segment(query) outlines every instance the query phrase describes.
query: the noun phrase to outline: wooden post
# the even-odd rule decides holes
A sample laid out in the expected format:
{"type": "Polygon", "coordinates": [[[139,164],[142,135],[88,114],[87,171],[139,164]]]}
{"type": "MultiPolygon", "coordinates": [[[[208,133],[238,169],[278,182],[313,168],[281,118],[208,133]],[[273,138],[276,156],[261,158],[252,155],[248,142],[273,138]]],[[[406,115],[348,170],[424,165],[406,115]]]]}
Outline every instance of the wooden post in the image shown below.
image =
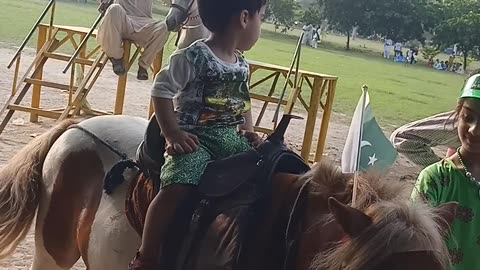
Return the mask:
{"type": "MultiPolygon", "coordinates": [[[[45,43],[46,43],[47,39],[47,29],[44,25],[39,25],[39,28],[37,44],[37,54],[38,54],[45,43]]],[[[34,108],[38,109],[40,107],[41,89],[41,85],[33,85],[32,99],[31,103],[31,107],[34,108]]],[[[33,122],[38,122],[38,114],[36,114],[32,112],[30,116],[30,121],[33,122]]],[[[38,73],[35,77],[35,79],[42,80],[43,74],[43,67],[41,67],[38,72],[38,73]]],[[[44,64],[39,61],[35,66],[35,68],[39,67],[39,65],[43,65],[44,64]]]]}
{"type": "Polygon", "coordinates": [[[128,67],[130,58],[131,42],[130,40],[123,40],[123,45],[124,55],[123,53],[124,66],[126,70],[125,74],[121,76],[119,76],[117,86],[116,99],[114,113],[116,115],[120,115],[123,113],[123,109],[126,89],[127,80],[128,72],[128,67]]]}
{"type": "Polygon", "coordinates": [[[337,81],[332,79],[329,83],[327,94],[327,100],[325,105],[321,123],[321,127],[316,150],[314,160],[314,162],[318,162],[321,158],[323,154],[324,149],[328,130],[329,123],[333,107],[336,85],[337,81]]]}
{"type": "MultiPolygon", "coordinates": [[[[163,48],[157,55],[154,61],[153,65],[153,69],[152,80],[154,81],[156,76],[161,69],[163,64],[163,48]]],[[[154,109],[152,99],[150,98],[149,106],[148,117],[150,119],[154,112],[154,109]]]]}
{"type": "MultiPolygon", "coordinates": [[[[269,103],[268,101],[264,101],[262,108],[257,118],[256,122],[254,126],[260,126],[262,120],[266,110],[269,103]]],[[[279,77],[281,74],[281,72],[277,72],[275,76],[269,92],[268,95],[268,97],[272,97],[273,93],[274,94],[279,77]]],[[[251,77],[252,76],[250,76],[249,81],[251,77]]],[[[250,86],[250,81],[249,84],[250,86]]]]}
{"type": "Polygon", "coordinates": [[[300,95],[302,82],[303,82],[303,78],[301,74],[299,74],[300,80],[301,80],[299,84],[291,90],[290,95],[289,95],[287,104],[284,109],[284,113],[287,114],[291,114],[293,111],[296,101],[297,100],[299,95],[300,95]]]}
{"type": "Polygon", "coordinates": [[[17,90],[16,86],[17,84],[19,71],[21,59],[21,55],[19,55],[16,60],[14,75],[12,86],[12,91],[11,96],[14,96],[16,94],[17,90]]]}
{"type": "Polygon", "coordinates": [[[322,85],[324,81],[322,78],[315,78],[314,80],[313,87],[310,100],[310,105],[307,118],[304,135],[304,139],[302,147],[301,154],[302,158],[308,162],[311,149],[314,130],[315,130],[315,126],[318,109],[320,104],[321,96],[321,91],[322,85]]]}
{"type": "MultiPolygon", "coordinates": [[[[86,97],[85,97],[84,101],[79,105],[86,115],[94,115],[94,113],[86,97]]],[[[76,77],[77,85],[84,79],[85,69],[85,64],[81,63],[80,66],[79,73],[78,71],[76,77]]],[[[79,54],[81,59],[86,59],[87,57],[87,45],[85,45],[81,50],[79,54]]],[[[81,35],[80,36],[80,41],[84,39],[87,35],[83,34],[81,35]]],[[[75,63],[73,63],[72,69],[75,69],[75,63]]],[[[90,68],[98,68],[93,66],[90,68]]]]}

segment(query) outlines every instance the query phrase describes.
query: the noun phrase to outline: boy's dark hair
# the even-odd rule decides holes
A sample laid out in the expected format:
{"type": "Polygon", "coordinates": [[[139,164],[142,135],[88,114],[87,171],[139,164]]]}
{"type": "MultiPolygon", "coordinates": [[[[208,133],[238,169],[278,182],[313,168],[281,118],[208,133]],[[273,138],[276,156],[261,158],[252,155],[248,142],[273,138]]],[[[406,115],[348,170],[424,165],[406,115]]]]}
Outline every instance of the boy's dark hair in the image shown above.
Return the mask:
{"type": "Polygon", "coordinates": [[[242,10],[246,10],[251,13],[259,12],[259,11],[267,2],[267,0],[197,0],[199,12],[201,18],[203,23],[209,31],[218,33],[223,32],[227,29],[233,16],[238,15],[242,10]]]}

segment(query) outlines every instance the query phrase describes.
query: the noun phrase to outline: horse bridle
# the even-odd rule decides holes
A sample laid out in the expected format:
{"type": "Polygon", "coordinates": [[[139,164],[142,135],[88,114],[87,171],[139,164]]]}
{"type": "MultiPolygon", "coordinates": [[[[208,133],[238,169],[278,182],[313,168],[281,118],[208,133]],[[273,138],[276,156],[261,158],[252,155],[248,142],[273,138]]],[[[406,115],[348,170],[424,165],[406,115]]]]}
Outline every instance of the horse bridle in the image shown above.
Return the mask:
{"type": "Polygon", "coordinates": [[[180,22],[180,26],[175,43],[175,46],[177,46],[180,38],[181,30],[183,28],[190,18],[191,13],[191,9],[193,5],[196,0],[191,0],[186,8],[180,5],[173,3],[169,6],[172,8],[175,8],[179,10],[180,10],[182,16],[186,18],[185,19],[181,24],[180,22]]]}
{"type": "Polygon", "coordinates": [[[189,13],[192,7],[195,0],[191,0],[186,8],[180,5],[173,3],[169,6],[172,8],[175,8],[179,10],[180,10],[181,13],[182,11],[182,15],[186,15],[187,19],[190,14],[191,13],[189,13]]]}
{"type": "Polygon", "coordinates": [[[283,264],[283,270],[293,269],[291,268],[293,261],[296,257],[298,249],[298,240],[301,233],[301,224],[297,224],[302,221],[300,221],[300,217],[303,212],[305,208],[305,204],[306,192],[308,192],[308,186],[312,180],[310,178],[303,183],[298,192],[294,203],[289,215],[288,220],[287,226],[286,226],[284,243],[285,257],[283,264]]]}

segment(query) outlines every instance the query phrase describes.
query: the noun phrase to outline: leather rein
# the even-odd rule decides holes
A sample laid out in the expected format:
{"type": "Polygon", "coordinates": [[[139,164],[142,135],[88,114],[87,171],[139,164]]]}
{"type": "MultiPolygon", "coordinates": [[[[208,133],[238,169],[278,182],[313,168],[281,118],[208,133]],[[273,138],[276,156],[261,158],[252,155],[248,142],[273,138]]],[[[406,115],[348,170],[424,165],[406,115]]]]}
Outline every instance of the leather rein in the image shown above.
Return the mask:
{"type": "Polygon", "coordinates": [[[282,269],[284,270],[293,269],[292,267],[297,254],[298,248],[298,240],[301,233],[302,233],[301,214],[304,213],[303,209],[305,209],[305,199],[307,195],[306,192],[308,192],[308,186],[312,180],[310,178],[303,183],[298,192],[293,206],[290,212],[285,232],[284,246],[285,256],[282,269]]]}

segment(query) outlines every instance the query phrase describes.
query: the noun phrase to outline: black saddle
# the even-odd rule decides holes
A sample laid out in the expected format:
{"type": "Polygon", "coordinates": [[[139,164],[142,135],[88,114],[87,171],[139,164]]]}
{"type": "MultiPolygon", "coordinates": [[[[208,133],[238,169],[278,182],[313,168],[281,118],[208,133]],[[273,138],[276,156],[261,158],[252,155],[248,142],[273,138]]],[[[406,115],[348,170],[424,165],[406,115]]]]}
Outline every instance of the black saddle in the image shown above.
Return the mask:
{"type": "Polygon", "coordinates": [[[160,170],[163,165],[165,161],[164,155],[165,151],[166,141],[164,137],[162,136],[160,127],[154,114],[150,119],[143,140],[140,144],[137,150],[136,158],[138,163],[142,169],[149,177],[157,179],[160,174],[160,170]]]}
{"type": "MultiPolygon", "coordinates": [[[[286,115],[279,125],[276,132],[269,136],[266,141],[254,149],[226,158],[209,162],[202,177],[198,188],[201,193],[210,197],[219,197],[226,196],[231,193],[248,179],[254,178],[259,178],[270,179],[274,173],[293,173],[298,174],[306,172],[310,169],[309,165],[298,155],[286,147],[283,143],[283,137],[289,122],[295,116],[286,115]]],[[[160,134],[162,133],[154,114],[150,119],[145,134],[144,139],[138,147],[136,158],[139,166],[153,181],[158,182],[155,186],[159,186],[159,177],[161,169],[165,161],[164,155],[166,143],[165,138],[160,134]]]]}

